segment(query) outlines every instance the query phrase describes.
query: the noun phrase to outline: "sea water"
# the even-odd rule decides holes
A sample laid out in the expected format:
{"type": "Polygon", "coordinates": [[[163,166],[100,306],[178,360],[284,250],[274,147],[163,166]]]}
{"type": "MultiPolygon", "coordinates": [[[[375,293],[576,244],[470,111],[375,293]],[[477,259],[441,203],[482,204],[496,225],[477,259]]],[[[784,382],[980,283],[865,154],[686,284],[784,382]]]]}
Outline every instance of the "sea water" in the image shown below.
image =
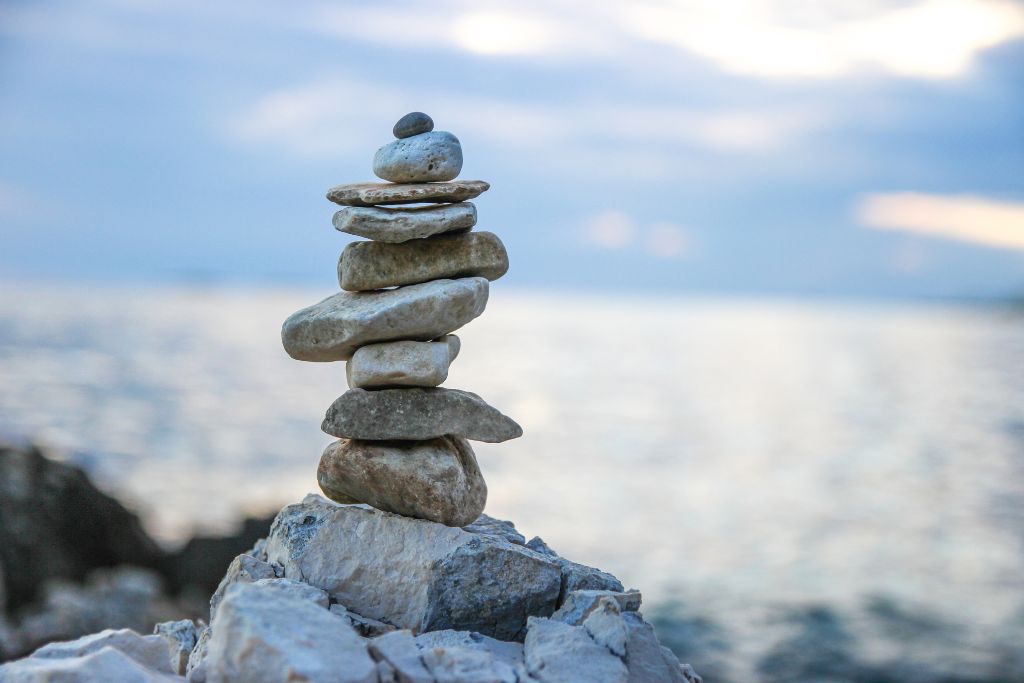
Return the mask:
{"type": "MultiPolygon", "coordinates": [[[[475,446],[489,489],[488,514],[513,520],[526,536],[540,535],[560,554],[610,571],[644,593],[644,611],[663,639],[710,680],[1024,680],[1024,315],[1002,307],[680,298],[667,296],[510,292],[497,285],[484,315],[459,332],[463,347],[445,386],[473,391],[519,422],[526,432],[519,441],[475,446]]],[[[84,466],[104,488],[134,506],[157,537],[174,544],[195,531],[226,530],[244,513],[264,513],[316,489],[315,464],[330,438],[318,430],[325,408],[346,388],[342,363],[298,363],[283,353],[278,332],[286,315],[331,293],[278,289],[82,287],[4,283],[0,297],[0,431],[34,438],[84,466]]]]}

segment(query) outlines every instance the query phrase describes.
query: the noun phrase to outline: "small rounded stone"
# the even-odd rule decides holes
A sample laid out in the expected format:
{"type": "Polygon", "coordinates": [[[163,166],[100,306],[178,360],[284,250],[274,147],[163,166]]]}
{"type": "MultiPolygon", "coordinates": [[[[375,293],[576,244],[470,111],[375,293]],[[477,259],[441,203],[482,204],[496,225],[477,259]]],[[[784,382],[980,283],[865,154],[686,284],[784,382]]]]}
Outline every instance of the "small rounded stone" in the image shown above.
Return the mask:
{"type": "Polygon", "coordinates": [[[430,116],[421,112],[411,112],[402,117],[395,125],[393,129],[393,133],[396,138],[401,139],[432,131],[434,127],[434,123],[430,116]]]}

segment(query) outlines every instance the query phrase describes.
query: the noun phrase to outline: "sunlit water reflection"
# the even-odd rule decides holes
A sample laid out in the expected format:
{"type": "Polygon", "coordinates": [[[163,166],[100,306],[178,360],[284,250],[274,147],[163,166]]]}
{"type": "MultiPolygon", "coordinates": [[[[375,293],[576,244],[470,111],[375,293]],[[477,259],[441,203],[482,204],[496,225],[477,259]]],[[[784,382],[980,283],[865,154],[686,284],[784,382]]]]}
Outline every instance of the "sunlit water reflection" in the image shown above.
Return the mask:
{"type": "MultiPolygon", "coordinates": [[[[525,426],[522,440],[476,448],[490,491],[488,513],[513,520],[526,535],[540,535],[562,554],[606,569],[645,592],[645,613],[657,619],[661,636],[714,680],[885,680],[978,680],[1024,676],[1024,319],[1004,309],[592,296],[505,292],[497,285],[486,314],[459,333],[464,347],[446,385],[475,391],[525,426]]],[[[0,429],[60,446],[89,469],[101,484],[141,510],[153,532],[172,542],[198,528],[225,528],[243,511],[263,512],[315,490],[315,463],[329,438],[318,430],[324,410],[344,388],[343,365],[293,362],[280,348],[279,325],[288,314],[330,292],[47,288],[6,284],[0,293],[0,429]]]]}

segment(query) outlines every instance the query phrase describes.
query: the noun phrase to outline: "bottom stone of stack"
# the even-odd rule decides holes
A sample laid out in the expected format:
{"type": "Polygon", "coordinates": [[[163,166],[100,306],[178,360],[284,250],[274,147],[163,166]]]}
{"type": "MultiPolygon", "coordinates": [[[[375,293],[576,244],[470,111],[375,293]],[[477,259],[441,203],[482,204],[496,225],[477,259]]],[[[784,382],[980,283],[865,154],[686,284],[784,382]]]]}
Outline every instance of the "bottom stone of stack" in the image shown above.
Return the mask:
{"type": "Polygon", "coordinates": [[[471,446],[465,439],[455,436],[443,436],[425,441],[368,441],[343,438],[328,445],[323,454],[318,469],[318,482],[323,492],[334,501],[345,504],[364,503],[384,511],[432,521],[454,527],[462,527],[476,520],[486,504],[487,489],[471,446]]]}

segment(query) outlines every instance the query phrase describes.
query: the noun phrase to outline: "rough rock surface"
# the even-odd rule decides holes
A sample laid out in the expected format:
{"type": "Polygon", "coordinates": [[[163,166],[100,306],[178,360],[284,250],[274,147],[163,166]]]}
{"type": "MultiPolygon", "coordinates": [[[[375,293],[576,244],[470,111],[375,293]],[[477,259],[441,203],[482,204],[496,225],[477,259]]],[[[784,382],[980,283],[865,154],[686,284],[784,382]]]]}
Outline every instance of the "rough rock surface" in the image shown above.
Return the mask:
{"type": "Polygon", "coordinates": [[[456,435],[467,439],[492,443],[501,442],[522,436],[522,428],[510,418],[504,415],[471,392],[436,387],[375,390],[351,389],[338,398],[328,409],[322,427],[324,432],[340,438],[375,440],[424,440],[446,435],[456,435]]]}
{"type": "Polygon", "coordinates": [[[470,201],[413,208],[359,207],[350,206],[342,208],[334,214],[333,225],[339,231],[380,242],[399,243],[458,230],[468,230],[477,223],[477,210],[470,201]]]}
{"type": "Polygon", "coordinates": [[[129,629],[114,630],[110,629],[69,641],[51,643],[40,648],[31,655],[35,659],[65,659],[79,657],[96,652],[109,646],[120,651],[147,668],[167,673],[177,673],[171,668],[169,649],[166,641],[162,636],[156,635],[143,636],[129,629]]]}
{"type": "Polygon", "coordinates": [[[281,564],[287,577],[297,578],[327,591],[333,600],[363,615],[418,632],[449,628],[476,631],[502,639],[520,639],[525,632],[526,617],[532,614],[550,615],[556,608],[561,574],[557,563],[497,534],[477,533],[355,506],[340,506],[317,496],[309,496],[304,502],[284,508],[273,525],[267,546],[268,560],[281,564]]]}
{"type": "Polygon", "coordinates": [[[171,671],[178,675],[185,675],[190,655],[197,643],[198,635],[195,624],[189,619],[169,622],[164,622],[154,626],[154,635],[161,637],[167,645],[171,671]]]}
{"type": "Polygon", "coordinates": [[[603,683],[627,683],[630,673],[621,658],[608,651],[605,647],[595,642],[584,629],[546,618],[530,617],[524,648],[526,666],[531,676],[545,683],[560,683],[564,681],[599,681],[603,683]]]}
{"type": "Polygon", "coordinates": [[[387,442],[342,439],[327,446],[320,461],[317,476],[320,487],[328,497],[340,503],[365,503],[384,511],[432,521],[455,527],[461,527],[474,521],[482,512],[486,503],[487,489],[472,449],[464,438],[445,436],[426,441],[409,441],[387,442]]]}
{"type": "Polygon", "coordinates": [[[212,619],[228,588],[236,583],[252,583],[259,580],[276,578],[280,575],[277,570],[269,564],[247,554],[242,554],[235,558],[229,565],[224,577],[212,596],[210,600],[210,618],[212,619]]]}
{"type": "Polygon", "coordinates": [[[434,127],[434,122],[430,116],[422,112],[410,112],[399,119],[393,128],[393,133],[395,137],[400,139],[432,131],[434,127]]]}
{"type": "Polygon", "coordinates": [[[346,365],[347,382],[350,388],[378,388],[390,386],[436,386],[444,382],[447,377],[450,364],[456,357],[460,348],[459,338],[454,335],[447,335],[433,342],[402,341],[368,345],[358,348],[346,365]]]}
{"type": "Polygon", "coordinates": [[[504,275],[509,267],[508,255],[500,239],[492,233],[484,231],[439,236],[397,244],[369,241],[353,242],[346,246],[338,262],[338,275],[341,288],[348,291],[361,291],[415,284],[443,278],[484,277],[492,281],[504,275]]]}
{"type": "Polygon", "coordinates": [[[489,183],[477,180],[463,180],[432,183],[404,184],[376,183],[364,183],[340,185],[332,188],[327,192],[327,199],[337,204],[348,206],[363,206],[394,205],[424,203],[454,203],[473,199],[489,189],[489,183]]]}
{"type": "Polygon", "coordinates": [[[180,677],[145,667],[130,656],[118,649],[109,646],[81,656],[55,659],[49,658],[30,657],[0,666],[0,680],[4,683],[108,683],[182,683],[180,677]]]}
{"type": "Polygon", "coordinates": [[[367,344],[406,339],[426,341],[448,334],[480,315],[486,306],[489,282],[484,278],[462,278],[457,280],[439,280],[388,291],[351,293],[342,292],[295,313],[286,320],[282,329],[282,341],[289,355],[297,360],[318,361],[348,360],[359,347],[367,344]]]}
{"type": "Polygon", "coordinates": [[[455,179],[461,171],[463,163],[463,156],[461,144],[456,136],[447,131],[431,131],[395,140],[378,149],[374,156],[373,173],[380,178],[397,183],[413,183],[447,181],[455,179]]]}
{"type": "Polygon", "coordinates": [[[360,637],[342,620],[325,609],[302,598],[255,584],[236,584],[229,589],[211,625],[211,632],[205,664],[206,682],[248,681],[252,683],[290,681],[335,681],[339,683],[377,683],[376,667],[360,637]]]}

